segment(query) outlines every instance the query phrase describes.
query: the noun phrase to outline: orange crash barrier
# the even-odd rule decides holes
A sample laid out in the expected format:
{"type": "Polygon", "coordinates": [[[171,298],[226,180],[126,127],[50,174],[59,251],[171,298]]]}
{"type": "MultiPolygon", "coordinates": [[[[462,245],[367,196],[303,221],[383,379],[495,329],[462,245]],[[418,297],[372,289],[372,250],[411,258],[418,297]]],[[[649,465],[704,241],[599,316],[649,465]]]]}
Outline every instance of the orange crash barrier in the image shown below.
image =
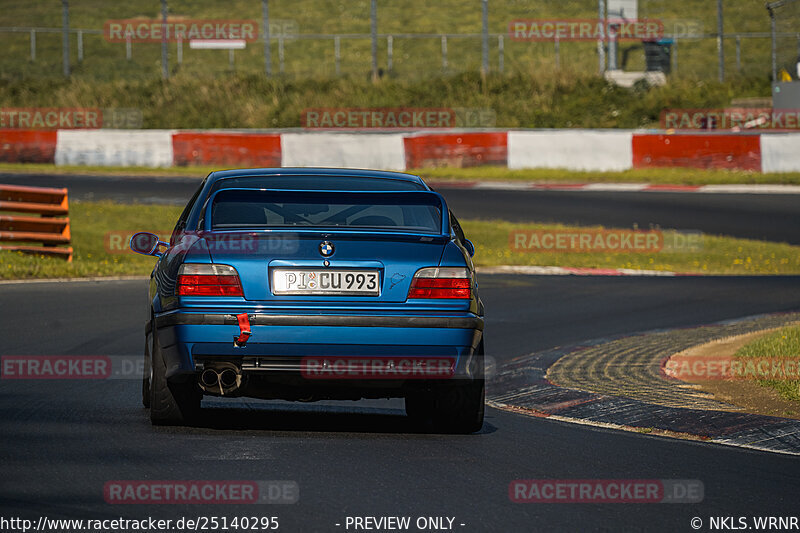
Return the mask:
{"type": "Polygon", "coordinates": [[[25,253],[61,257],[71,263],[73,254],[73,247],[62,247],[70,243],[70,227],[68,215],[68,189],[62,189],[16,186],[0,184],[0,250],[19,251],[25,253]],[[15,243],[10,246],[3,243],[15,243]],[[34,246],[40,242],[42,246],[34,246]]]}

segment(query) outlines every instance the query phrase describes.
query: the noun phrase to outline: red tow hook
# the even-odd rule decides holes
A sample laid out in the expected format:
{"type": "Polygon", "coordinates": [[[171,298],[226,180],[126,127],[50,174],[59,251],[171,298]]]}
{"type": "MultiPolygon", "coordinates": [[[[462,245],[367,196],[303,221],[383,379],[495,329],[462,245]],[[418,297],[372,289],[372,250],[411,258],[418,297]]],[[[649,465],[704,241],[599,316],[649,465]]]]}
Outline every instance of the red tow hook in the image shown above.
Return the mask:
{"type": "Polygon", "coordinates": [[[251,335],[251,328],[248,315],[245,313],[236,315],[238,323],[240,329],[240,333],[238,337],[234,337],[234,347],[242,347],[246,346],[248,340],[251,335]]]}

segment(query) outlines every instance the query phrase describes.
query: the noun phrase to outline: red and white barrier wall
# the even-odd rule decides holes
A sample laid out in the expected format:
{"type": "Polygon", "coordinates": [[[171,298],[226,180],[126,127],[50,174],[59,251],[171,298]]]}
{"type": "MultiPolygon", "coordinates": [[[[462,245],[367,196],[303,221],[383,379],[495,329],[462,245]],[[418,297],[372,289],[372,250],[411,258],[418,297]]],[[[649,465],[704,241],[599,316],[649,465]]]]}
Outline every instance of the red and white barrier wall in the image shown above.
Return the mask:
{"type": "Polygon", "coordinates": [[[289,133],[281,134],[282,166],[310,166],[368,168],[400,170],[405,169],[403,134],[349,133],[321,133],[289,133]]]}
{"type": "Polygon", "coordinates": [[[168,167],[174,165],[173,132],[169,130],[121,130],[100,129],[96,130],[58,130],[55,154],[55,164],[60,165],[168,167]]]}
{"type": "Polygon", "coordinates": [[[551,130],[471,131],[449,130],[402,132],[261,131],[119,130],[65,130],[53,131],[0,129],[0,161],[52,163],[66,165],[168,167],[194,165],[232,167],[324,166],[401,170],[440,166],[463,167],[490,165],[519,169],[528,168],[560,168],[588,171],[616,171],[634,168],[665,167],[684,167],[775,172],[800,171],[800,133],[717,133],[667,134],[663,132],[619,130],[551,130]]]}
{"type": "Polygon", "coordinates": [[[632,168],[632,135],[631,131],[597,130],[558,130],[546,131],[508,131],[508,167],[512,169],[535,168],[562,168],[585,171],[620,171],[632,168]]]}

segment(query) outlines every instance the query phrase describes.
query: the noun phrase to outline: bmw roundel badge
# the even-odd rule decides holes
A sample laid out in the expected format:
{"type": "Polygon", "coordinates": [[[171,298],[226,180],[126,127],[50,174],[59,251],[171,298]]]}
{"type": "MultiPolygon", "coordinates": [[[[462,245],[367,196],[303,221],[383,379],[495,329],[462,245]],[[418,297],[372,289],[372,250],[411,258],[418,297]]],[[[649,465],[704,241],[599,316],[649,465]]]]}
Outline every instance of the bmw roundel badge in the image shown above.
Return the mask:
{"type": "Polygon", "coordinates": [[[319,244],[319,250],[320,254],[324,257],[328,257],[332,255],[335,250],[334,245],[328,241],[324,241],[319,244]]]}

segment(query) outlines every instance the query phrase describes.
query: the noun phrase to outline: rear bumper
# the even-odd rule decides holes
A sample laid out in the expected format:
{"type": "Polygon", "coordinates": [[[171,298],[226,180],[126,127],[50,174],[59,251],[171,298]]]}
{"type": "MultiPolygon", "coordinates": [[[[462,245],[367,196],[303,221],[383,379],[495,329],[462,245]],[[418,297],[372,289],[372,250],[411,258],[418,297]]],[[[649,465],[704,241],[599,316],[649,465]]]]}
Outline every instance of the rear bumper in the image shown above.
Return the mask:
{"type": "MultiPolygon", "coordinates": [[[[283,315],[248,313],[248,317],[252,326],[350,327],[432,328],[463,329],[483,330],[483,319],[472,314],[433,316],[379,315],[331,315],[327,314],[305,315],[283,315]]],[[[236,315],[220,313],[193,313],[171,312],[156,316],[156,327],[160,330],[166,327],[192,325],[223,325],[238,326],[236,315]]]]}
{"type": "Polygon", "coordinates": [[[475,353],[482,336],[483,318],[471,313],[445,313],[420,315],[378,314],[274,314],[254,312],[248,313],[252,334],[245,347],[235,347],[233,340],[240,332],[236,315],[224,313],[205,313],[176,311],[155,316],[159,343],[166,362],[168,377],[198,372],[206,365],[221,362],[233,362],[246,371],[296,378],[300,360],[304,357],[378,358],[389,357],[452,357],[455,378],[472,379],[478,377],[475,353]]]}

